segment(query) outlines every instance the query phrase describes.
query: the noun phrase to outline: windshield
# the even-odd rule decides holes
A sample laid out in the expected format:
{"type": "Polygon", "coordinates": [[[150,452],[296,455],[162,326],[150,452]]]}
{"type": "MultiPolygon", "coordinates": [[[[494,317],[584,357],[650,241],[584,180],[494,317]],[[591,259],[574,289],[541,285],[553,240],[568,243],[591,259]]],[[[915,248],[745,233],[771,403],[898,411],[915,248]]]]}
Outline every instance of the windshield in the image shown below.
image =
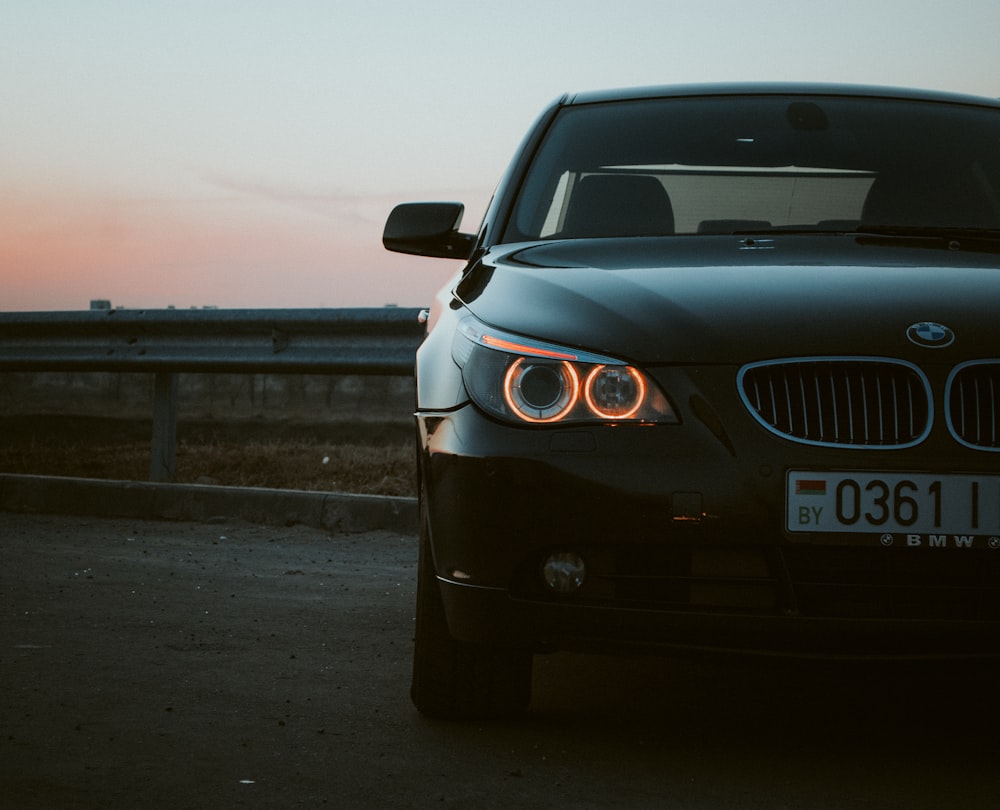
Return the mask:
{"type": "Polygon", "coordinates": [[[747,233],[781,230],[842,232],[868,228],[1000,229],[1000,110],[953,103],[854,97],[748,95],[607,102],[565,107],[556,117],[529,169],[502,240],[507,242],[537,239],[747,233]]]}

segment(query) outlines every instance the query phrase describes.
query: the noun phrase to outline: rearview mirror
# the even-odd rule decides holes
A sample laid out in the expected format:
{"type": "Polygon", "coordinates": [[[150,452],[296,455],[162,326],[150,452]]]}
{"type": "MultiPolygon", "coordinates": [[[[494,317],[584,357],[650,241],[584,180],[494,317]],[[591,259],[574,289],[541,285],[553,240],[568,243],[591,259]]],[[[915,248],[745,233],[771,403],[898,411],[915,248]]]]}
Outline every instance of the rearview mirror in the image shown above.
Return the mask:
{"type": "Polygon", "coordinates": [[[465,207],[457,202],[402,203],[393,209],[385,224],[382,241],[385,248],[391,251],[433,257],[466,259],[470,256],[475,238],[472,234],[459,233],[458,229],[465,207]]]}

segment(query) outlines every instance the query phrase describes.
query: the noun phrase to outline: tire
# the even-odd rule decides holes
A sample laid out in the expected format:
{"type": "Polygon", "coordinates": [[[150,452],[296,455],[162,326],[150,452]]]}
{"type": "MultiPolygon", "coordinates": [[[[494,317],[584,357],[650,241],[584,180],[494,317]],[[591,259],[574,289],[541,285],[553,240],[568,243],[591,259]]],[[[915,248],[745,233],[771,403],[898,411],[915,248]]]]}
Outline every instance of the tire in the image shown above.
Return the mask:
{"type": "Polygon", "coordinates": [[[454,720],[494,719],[511,716],[525,710],[530,702],[533,655],[531,651],[455,640],[449,633],[439,586],[433,562],[426,519],[422,515],[421,523],[417,591],[416,618],[411,699],[420,713],[430,718],[454,720]]]}

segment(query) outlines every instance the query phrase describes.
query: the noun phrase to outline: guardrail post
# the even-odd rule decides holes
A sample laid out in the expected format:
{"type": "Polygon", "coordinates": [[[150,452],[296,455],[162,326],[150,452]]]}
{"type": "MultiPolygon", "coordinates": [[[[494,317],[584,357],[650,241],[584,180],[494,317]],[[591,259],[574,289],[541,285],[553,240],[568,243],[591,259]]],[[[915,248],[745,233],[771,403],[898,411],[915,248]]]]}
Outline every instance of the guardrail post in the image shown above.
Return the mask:
{"type": "Polygon", "coordinates": [[[154,391],[152,448],[150,474],[150,482],[173,482],[175,472],[177,412],[178,414],[178,374],[167,372],[157,372],[155,376],[154,391]]]}
{"type": "Polygon", "coordinates": [[[416,351],[426,333],[426,320],[416,308],[383,307],[346,309],[133,310],[104,308],[83,312],[0,312],[0,371],[56,371],[148,373],[155,374],[153,426],[150,481],[171,483],[175,477],[179,373],[248,373],[413,376],[416,351]]]}

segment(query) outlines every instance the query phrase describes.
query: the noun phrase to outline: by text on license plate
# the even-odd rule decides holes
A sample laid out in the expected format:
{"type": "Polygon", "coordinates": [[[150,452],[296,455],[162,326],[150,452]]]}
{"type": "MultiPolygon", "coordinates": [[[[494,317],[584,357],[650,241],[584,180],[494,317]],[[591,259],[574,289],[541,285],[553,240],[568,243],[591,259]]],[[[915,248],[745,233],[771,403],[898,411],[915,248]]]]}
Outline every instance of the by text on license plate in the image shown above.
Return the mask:
{"type": "Polygon", "coordinates": [[[898,535],[914,544],[947,545],[1000,544],[1000,475],[933,474],[888,472],[824,472],[814,471],[788,471],[786,487],[786,527],[789,532],[856,533],[898,535]]]}

